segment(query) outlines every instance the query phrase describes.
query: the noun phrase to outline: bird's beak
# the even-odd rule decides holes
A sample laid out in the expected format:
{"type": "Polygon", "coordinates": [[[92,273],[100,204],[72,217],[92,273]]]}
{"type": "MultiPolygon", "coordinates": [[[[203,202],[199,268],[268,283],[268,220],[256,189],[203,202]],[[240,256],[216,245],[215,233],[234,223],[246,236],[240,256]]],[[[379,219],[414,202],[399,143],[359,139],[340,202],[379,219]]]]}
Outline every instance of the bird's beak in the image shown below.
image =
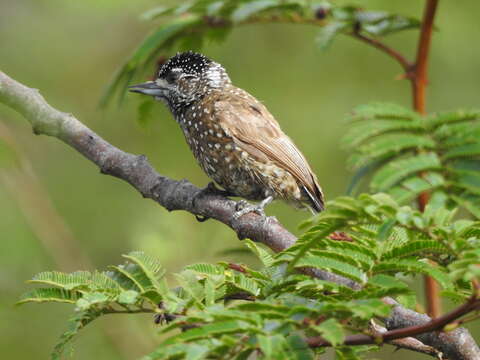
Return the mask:
{"type": "Polygon", "coordinates": [[[129,86],[129,91],[153,96],[162,96],[164,92],[164,88],[160,86],[154,81],[147,81],[149,82],[142,83],[137,85],[129,86]]]}

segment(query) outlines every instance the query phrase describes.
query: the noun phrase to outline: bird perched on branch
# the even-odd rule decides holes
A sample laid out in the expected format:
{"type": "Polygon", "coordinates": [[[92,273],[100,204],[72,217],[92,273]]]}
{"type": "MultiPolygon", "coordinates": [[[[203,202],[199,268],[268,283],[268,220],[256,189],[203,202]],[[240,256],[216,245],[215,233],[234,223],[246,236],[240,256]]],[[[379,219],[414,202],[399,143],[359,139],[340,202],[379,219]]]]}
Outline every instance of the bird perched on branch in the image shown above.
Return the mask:
{"type": "Polygon", "coordinates": [[[264,215],[264,207],[274,199],[282,199],[298,207],[307,207],[316,212],[322,211],[324,206],[324,198],[316,177],[305,158],[288,136],[284,134],[278,123],[262,103],[245,91],[233,85],[225,69],[219,64],[200,54],[191,51],[178,54],[168,60],[161,68],[156,79],[142,84],[130,86],[130,91],[152,96],[166,104],[181,128],[193,154],[206,174],[230,194],[244,199],[261,201],[259,205],[253,206],[245,203],[236,213],[237,217],[251,211],[264,215]]]}

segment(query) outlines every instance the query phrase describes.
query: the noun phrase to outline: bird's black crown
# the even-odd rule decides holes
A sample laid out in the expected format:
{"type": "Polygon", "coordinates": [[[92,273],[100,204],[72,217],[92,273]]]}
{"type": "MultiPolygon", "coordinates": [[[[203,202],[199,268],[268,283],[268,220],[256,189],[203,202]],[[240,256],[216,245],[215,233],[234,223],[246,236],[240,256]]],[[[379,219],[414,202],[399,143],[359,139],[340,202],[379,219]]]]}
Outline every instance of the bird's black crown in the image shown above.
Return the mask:
{"type": "Polygon", "coordinates": [[[201,54],[191,51],[187,51],[189,52],[178,53],[167,61],[162,67],[158,75],[159,78],[164,78],[170,73],[172,69],[178,68],[182,69],[183,73],[200,75],[204,73],[212,63],[212,60],[201,54]]]}

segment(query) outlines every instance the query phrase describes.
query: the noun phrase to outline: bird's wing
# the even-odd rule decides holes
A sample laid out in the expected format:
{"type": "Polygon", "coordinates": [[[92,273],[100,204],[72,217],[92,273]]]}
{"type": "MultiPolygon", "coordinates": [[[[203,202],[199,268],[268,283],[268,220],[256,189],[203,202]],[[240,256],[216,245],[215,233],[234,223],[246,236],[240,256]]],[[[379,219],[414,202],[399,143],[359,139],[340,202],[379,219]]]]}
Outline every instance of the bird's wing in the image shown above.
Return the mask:
{"type": "Polygon", "coordinates": [[[322,191],[312,170],[304,157],[294,144],[290,138],[283,133],[278,123],[265,107],[249,94],[243,92],[238,96],[232,96],[217,99],[214,106],[216,119],[224,129],[228,129],[229,134],[240,148],[261,161],[270,160],[289,172],[297,180],[311,200],[316,211],[323,210],[324,201],[322,191]]]}

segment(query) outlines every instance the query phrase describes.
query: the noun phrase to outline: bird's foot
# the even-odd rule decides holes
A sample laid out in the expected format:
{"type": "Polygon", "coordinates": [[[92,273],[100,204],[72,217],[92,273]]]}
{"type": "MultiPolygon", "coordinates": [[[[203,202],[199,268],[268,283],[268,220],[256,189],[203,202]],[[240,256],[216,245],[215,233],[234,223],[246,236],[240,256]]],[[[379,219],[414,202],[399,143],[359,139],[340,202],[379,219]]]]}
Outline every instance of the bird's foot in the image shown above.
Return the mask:
{"type": "Polygon", "coordinates": [[[241,200],[237,202],[236,211],[233,216],[235,220],[239,219],[242,216],[248,213],[253,212],[257,213],[258,214],[263,217],[267,217],[266,216],[264,209],[271,201],[272,203],[273,197],[269,196],[263,200],[257,205],[253,205],[244,200],[241,200]]]}
{"type": "MultiPolygon", "coordinates": [[[[225,190],[223,190],[217,187],[214,182],[209,182],[205,188],[204,188],[194,197],[193,202],[194,206],[197,198],[206,195],[217,195],[226,197],[235,195],[230,192],[225,190]]],[[[207,216],[195,215],[196,220],[199,222],[204,222],[208,220],[210,218],[207,216]]]]}

